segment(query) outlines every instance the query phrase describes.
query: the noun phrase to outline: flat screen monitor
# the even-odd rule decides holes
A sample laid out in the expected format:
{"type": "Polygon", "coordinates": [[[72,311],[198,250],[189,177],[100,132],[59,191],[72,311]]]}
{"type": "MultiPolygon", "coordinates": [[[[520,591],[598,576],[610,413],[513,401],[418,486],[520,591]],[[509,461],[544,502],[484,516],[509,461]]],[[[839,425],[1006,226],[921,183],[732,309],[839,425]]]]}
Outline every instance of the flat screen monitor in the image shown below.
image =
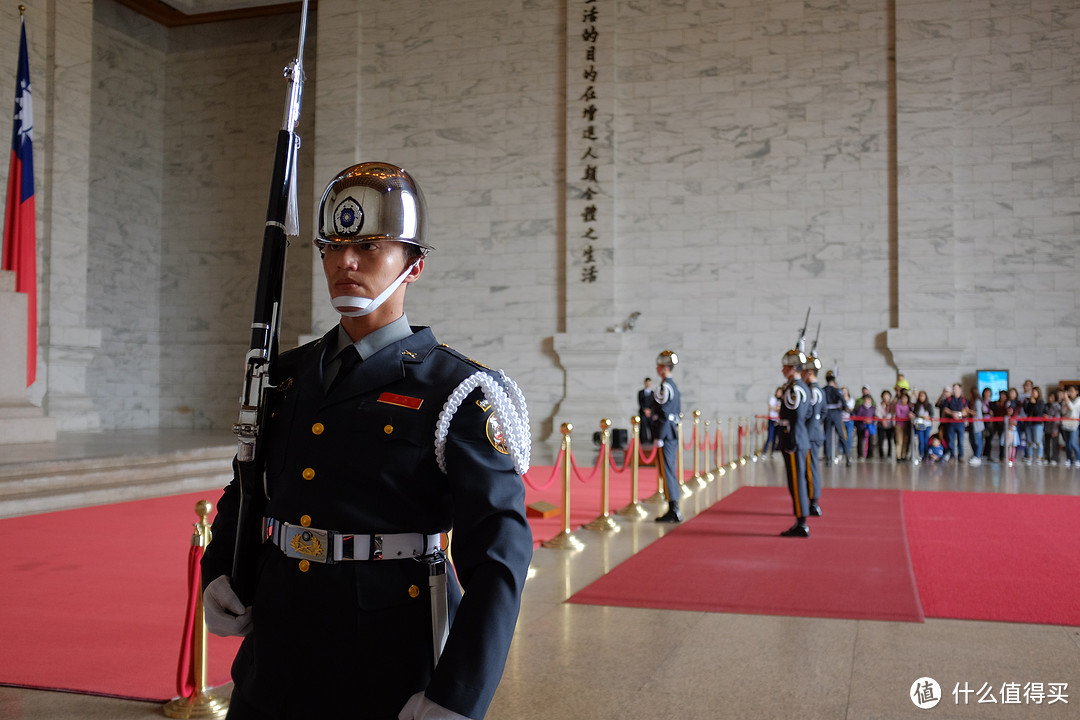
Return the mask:
{"type": "Polygon", "coordinates": [[[980,395],[985,388],[989,387],[992,392],[992,399],[996,401],[1000,391],[1008,390],[1009,386],[1009,370],[993,370],[985,369],[983,370],[977,370],[977,382],[980,395]]]}

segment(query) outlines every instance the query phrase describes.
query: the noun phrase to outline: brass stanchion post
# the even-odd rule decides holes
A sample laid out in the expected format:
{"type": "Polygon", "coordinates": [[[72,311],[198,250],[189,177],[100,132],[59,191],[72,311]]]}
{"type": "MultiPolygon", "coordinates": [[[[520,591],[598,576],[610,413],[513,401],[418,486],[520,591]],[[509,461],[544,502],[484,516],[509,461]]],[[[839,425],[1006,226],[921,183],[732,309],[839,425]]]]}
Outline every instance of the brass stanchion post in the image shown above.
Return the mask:
{"type": "Polygon", "coordinates": [[[542,542],[542,547],[558,549],[564,549],[581,550],[585,545],[570,531],[570,485],[572,477],[571,444],[571,434],[573,427],[571,423],[562,423],[561,431],[564,437],[563,444],[564,463],[563,480],[563,529],[561,533],[550,540],[542,542]]]}
{"type": "Polygon", "coordinates": [[[715,462],[715,473],[717,477],[723,477],[727,472],[725,460],[726,448],[724,444],[722,422],[720,418],[716,418],[715,424],[716,428],[715,432],[716,436],[717,446],[716,453],[714,458],[715,462]]]}
{"type": "Polygon", "coordinates": [[[649,515],[638,499],[638,487],[639,465],[638,455],[640,443],[640,428],[641,420],[640,416],[633,416],[631,420],[632,428],[632,437],[631,448],[634,456],[630,459],[631,467],[631,502],[626,506],[616,512],[620,515],[635,520],[641,520],[649,515]]]}
{"type": "Polygon", "coordinates": [[[621,529],[609,513],[610,495],[609,471],[610,467],[610,433],[611,419],[605,418],[600,421],[601,433],[601,498],[602,514],[585,526],[588,529],[598,531],[617,531],[621,529]]]}
{"type": "Polygon", "coordinates": [[[699,490],[707,486],[699,465],[699,448],[701,436],[701,425],[700,423],[701,411],[696,409],[693,413],[693,424],[694,424],[692,436],[693,448],[693,481],[696,482],[699,490]]]}
{"type": "Polygon", "coordinates": [[[729,418],[728,427],[728,444],[730,461],[726,464],[730,469],[734,469],[738,466],[737,453],[737,441],[734,441],[735,432],[734,423],[735,422],[734,418],[729,418]]]}
{"type": "Polygon", "coordinates": [[[705,444],[703,466],[705,470],[705,480],[712,483],[716,477],[709,459],[710,447],[710,420],[705,420],[704,425],[704,446],[705,444]]]}
{"type": "MultiPolygon", "coordinates": [[[[738,440],[741,444],[746,436],[744,422],[744,418],[740,416],[738,420],[739,423],[738,428],[738,440]]],[[[739,465],[745,465],[747,461],[747,456],[746,447],[741,447],[739,455],[739,465]]]]}
{"type": "Polygon", "coordinates": [[[751,445],[751,459],[753,462],[757,462],[759,458],[759,447],[758,443],[759,427],[759,421],[753,414],[749,419],[751,426],[751,436],[752,440],[751,445]]]}
{"type": "MultiPolygon", "coordinates": [[[[164,705],[162,709],[165,716],[172,718],[224,718],[229,706],[229,699],[214,696],[207,687],[207,632],[205,622],[200,580],[196,585],[195,615],[192,640],[195,675],[193,679],[195,688],[192,696],[173,699],[164,705]]],[[[211,539],[210,527],[207,518],[213,506],[209,501],[201,500],[195,504],[195,512],[201,518],[194,526],[195,530],[191,540],[192,545],[205,549],[211,539]]]]}
{"type": "Polygon", "coordinates": [[[676,436],[677,452],[676,459],[678,480],[677,481],[680,488],[680,494],[682,498],[690,497],[693,493],[692,489],[684,480],[685,469],[683,447],[682,443],[683,431],[683,414],[680,413],[676,428],[677,428],[676,436]]]}

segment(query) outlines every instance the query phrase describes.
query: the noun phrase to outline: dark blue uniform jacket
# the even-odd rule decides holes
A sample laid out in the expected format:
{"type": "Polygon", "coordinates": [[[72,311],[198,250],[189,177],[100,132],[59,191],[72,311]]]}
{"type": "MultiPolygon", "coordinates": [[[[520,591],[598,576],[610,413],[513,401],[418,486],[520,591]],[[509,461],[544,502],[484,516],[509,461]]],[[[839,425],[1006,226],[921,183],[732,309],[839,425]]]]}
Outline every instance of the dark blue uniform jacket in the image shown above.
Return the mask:
{"type": "Polygon", "coordinates": [[[779,413],[779,446],[781,451],[788,452],[806,451],[811,446],[807,429],[807,421],[811,413],[811,401],[809,388],[799,377],[784,386],[779,413]]]}
{"type": "MultiPolygon", "coordinates": [[[[453,532],[451,552],[464,597],[451,580],[452,629],[438,667],[433,669],[427,564],[414,560],[347,561],[336,564],[312,563],[306,572],[269,542],[262,545],[253,605],[254,626],[234,662],[235,691],[246,701],[280,716],[394,718],[411,694],[424,689],[432,700],[465,716],[482,718],[500,679],[515,626],[533,544],[524,509],[524,487],[510,457],[503,451],[479,389],[471,393],[454,416],[445,450],[447,475],[438,470],[434,449],[436,421],[446,399],[462,380],[483,368],[437,342],[429,328],[413,328],[414,335],[387,346],[362,362],[326,394],[322,382],[323,354],[331,335],[281,355],[281,381],[269,395],[263,438],[266,460],[267,516],[298,525],[308,515],[311,527],[355,534],[453,532]]],[[[203,566],[204,583],[230,571],[239,490],[236,478],[224,491],[203,566]]]]}

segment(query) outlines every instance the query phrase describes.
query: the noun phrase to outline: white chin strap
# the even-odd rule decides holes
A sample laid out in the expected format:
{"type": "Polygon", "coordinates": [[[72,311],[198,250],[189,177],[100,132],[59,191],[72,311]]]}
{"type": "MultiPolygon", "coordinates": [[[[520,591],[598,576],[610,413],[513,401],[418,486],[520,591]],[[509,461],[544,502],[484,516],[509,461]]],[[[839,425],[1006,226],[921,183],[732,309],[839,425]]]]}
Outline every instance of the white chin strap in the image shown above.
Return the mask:
{"type": "Polygon", "coordinates": [[[385,302],[402,283],[412,270],[418,265],[423,258],[419,258],[411,265],[381,293],[374,299],[356,296],[343,296],[333,297],[331,301],[333,306],[337,312],[346,317],[359,317],[367,315],[373,312],[385,302]]]}

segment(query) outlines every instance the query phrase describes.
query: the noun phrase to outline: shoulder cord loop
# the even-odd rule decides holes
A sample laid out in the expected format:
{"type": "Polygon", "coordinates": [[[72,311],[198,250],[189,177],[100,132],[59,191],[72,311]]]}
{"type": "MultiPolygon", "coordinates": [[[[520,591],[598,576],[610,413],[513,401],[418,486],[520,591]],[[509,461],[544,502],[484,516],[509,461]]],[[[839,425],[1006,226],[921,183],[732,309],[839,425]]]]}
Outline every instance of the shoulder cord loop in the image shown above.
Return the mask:
{"type": "Polygon", "coordinates": [[[441,471],[446,475],[445,446],[451,420],[463,401],[473,389],[480,387],[486,399],[493,407],[517,473],[522,475],[529,470],[531,450],[531,438],[527,408],[524,396],[516,383],[500,370],[500,376],[509,389],[509,393],[493,378],[487,373],[478,371],[461,382],[446,400],[436,425],[435,442],[436,460],[441,471]]]}

